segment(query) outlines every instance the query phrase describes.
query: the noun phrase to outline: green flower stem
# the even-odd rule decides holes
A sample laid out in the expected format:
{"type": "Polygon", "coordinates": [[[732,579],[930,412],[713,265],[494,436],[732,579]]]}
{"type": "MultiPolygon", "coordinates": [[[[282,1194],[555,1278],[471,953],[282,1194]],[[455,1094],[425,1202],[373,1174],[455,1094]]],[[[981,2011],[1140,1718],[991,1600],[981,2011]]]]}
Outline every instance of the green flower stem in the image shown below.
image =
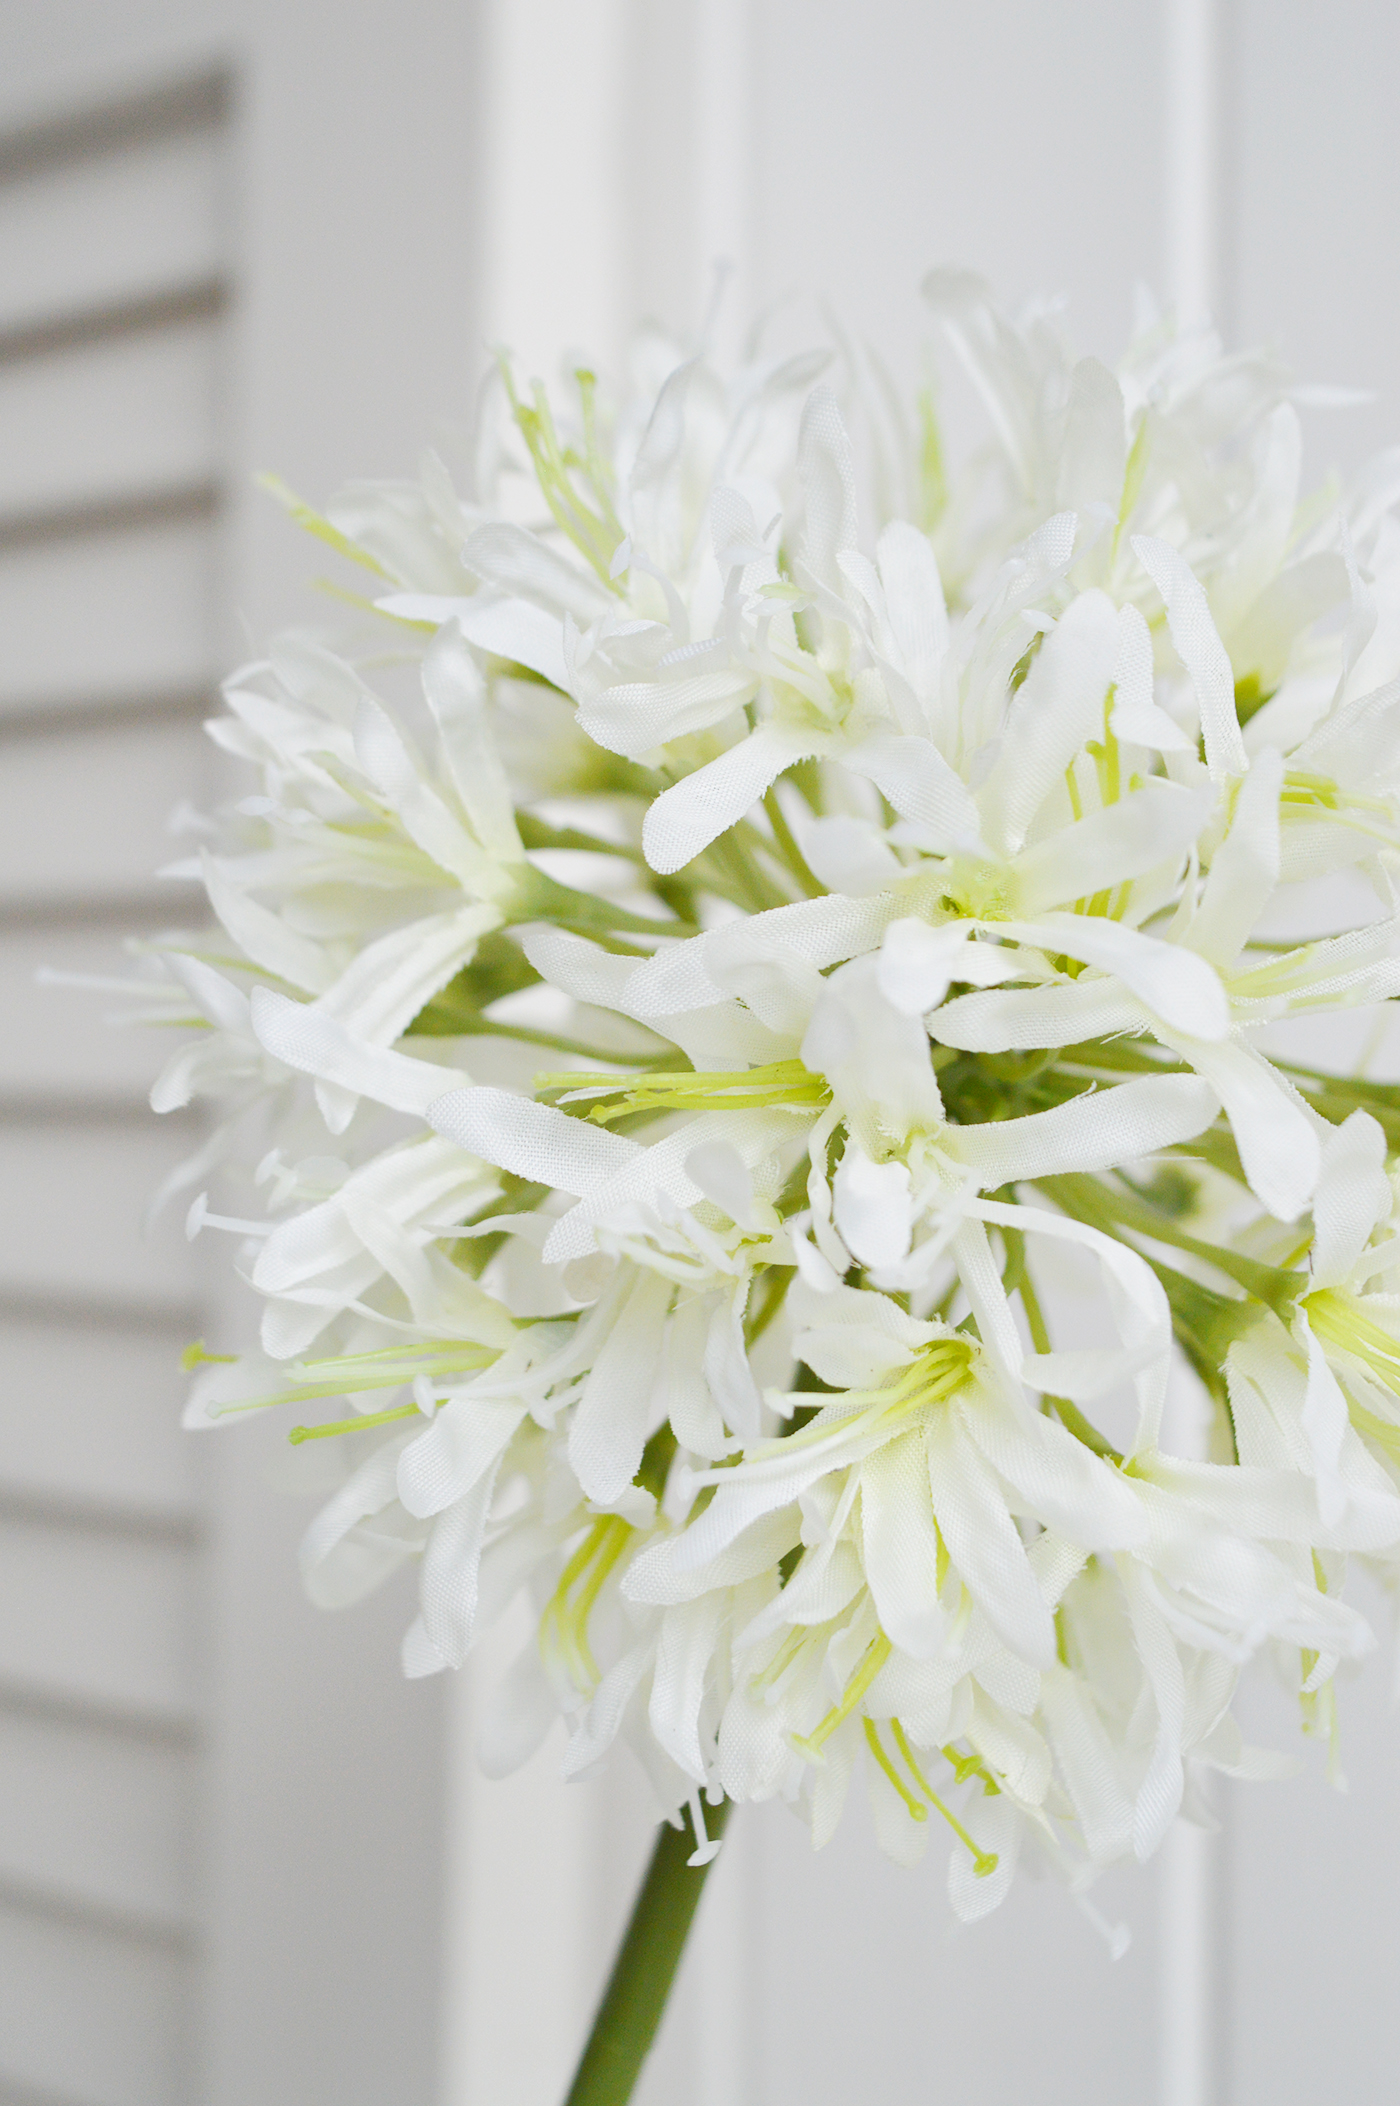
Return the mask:
{"type": "MultiPolygon", "coordinates": [[[[663,2015],[709,1867],[691,1868],[687,1861],[696,1846],[688,1816],[681,1829],[663,1825],[590,2034],[564,2106],[627,2106],[663,2015]]],[[[712,1841],[721,1833],[731,1808],[729,1800],[705,1811],[712,1841]]]]}

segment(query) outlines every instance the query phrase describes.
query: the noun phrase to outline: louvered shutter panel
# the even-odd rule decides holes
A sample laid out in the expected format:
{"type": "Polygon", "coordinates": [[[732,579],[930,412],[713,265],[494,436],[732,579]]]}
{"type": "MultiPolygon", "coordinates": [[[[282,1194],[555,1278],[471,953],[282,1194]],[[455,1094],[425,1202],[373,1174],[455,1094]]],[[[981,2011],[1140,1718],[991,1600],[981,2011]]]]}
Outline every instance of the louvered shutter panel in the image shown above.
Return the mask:
{"type": "Polygon", "coordinates": [[[200,1959],[195,1847],[203,1710],[199,1665],[205,1511],[197,1452],[178,1434],[179,1350],[201,1325],[201,1266],[170,1220],[143,1237],[141,1217],[152,1184],[198,1137],[187,1118],[156,1134],[143,1098],[152,1054],[103,1030],[91,995],[35,986],[35,970],[122,972],[120,941],[190,915],[192,888],[160,884],[153,870],[178,847],[162,830],[169,808],[197,792],[207,772],[198,724],[213,690],[220,475],[215,405],[227,272],[221,205],[228,172],[225,83],[211,77],[0,137],[0,971],[6,1027],[0,1034],[0,1360],[5,1431],[0,1457],[0,2095],[106,2106],[175,2106],[193,2096],[200,1959]]]}

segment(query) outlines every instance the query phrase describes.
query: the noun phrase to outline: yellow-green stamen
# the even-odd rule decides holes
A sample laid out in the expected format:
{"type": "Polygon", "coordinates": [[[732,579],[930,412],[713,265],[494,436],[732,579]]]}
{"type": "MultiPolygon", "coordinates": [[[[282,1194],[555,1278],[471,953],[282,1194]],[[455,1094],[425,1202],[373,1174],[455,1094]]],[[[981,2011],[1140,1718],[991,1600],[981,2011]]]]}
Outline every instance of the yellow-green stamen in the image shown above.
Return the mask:
{"type": "Polygon", "coordinates": [[[892,1651],[891,1640],[881,1632],[869,1646],[838,1704],[831,1709],[809,1736],[790,1735],[790,1745],[814,1762],[824,1762],[821,1750],[825,1743],[859,1704],[892,1651]]]}
{"type": "Polygon", "coordinates": [[[864,1721],[865,1737],[877,1763],[904,1804],[911,1818],[920,1824],[927,1821],[928,1809],[913,1793],[899,1776],[879,1737],[875,1724],[868,1716],[864,1721]]]}
{"type": "MultiPolygon", "coordinates": [[[[364,1353],[288,1363],[288,1386],[257,1396],[231,1400],[209,1407],[210,1418],[260,1410],[286,1403],[304,1403],[319,1398],[343,1396],[373,1388],[396,1387],[422,1376],[432,1379],[483,1370],[500,1358],[499,1348],[459,1341],[430,1341],[419,1347],[393,1347],[364,1353]]],[[[236,1356],[207,1355],[191,1347],[184,1356],[186,1366],[227,1359],[231,1365],[236,1356]]]]}
{"type": "Polygon", "coordinates": [[[206,1349],[203,1339],[191,1342],[181,1354],[180,1365],[183,1372],[190,1372],[200,1365],[232,1364],[237,1360],[237,1355],[211,1353],[206,1349]]]}
{"type": "Polygon", "coordinates": [[[824,1077],[807,1070],[799,1059],[789,1059],[746,1070],[726,1072],[654,1072],[629,1077],[569,1072],[537,1075],[535,1082],[536,1095],[557,1095],[561,1104],[572,1104],[590,1096],[617,1101],[595,1104],[585,1116],[603,1127],[631,1114],[679,1110],[773,1108],[818,1111],[829,1101],[830,1088],[824,1077]]]}
{"type": "MultiPolygon", "coordinates": [[[[826,1401],[830,1404],[853,1404],[864,1407],[834,1424],[822,1415],[793,1433],[760,1443],[748,1451],[751,1469],[772,1462],[785,1465],[796,1451],[828,1443],[846,1445],[854,1434],[862,1436],[878,1429],[888,1432],[892,1423],[912,1412],[942,1403],[964,1383],[978,1346],[967,1336],[950,1335],[923,1346],[895,1382],[879,1389],[845,1391],[826,1401]]],[[[812,1403],[809,1393],[792,1392],[798,1403],[812,1403]]]]}
{"type": "Polygon", "coordinates": [[[1303,1306],[1315,1336],[1360,1361],[1383,1386],[1400,1396],[1400,1341],[1367,1317],[1354,1297],[1336,1289],[1319,1289],[1306,1297],[1303,1306]]]}
{"type": "Polygon", "coordinates": [[[588,1641],[587,1626],[590,1614],[604,1583],[622,1555],[633,1532],[631,1525],[617,1515],[599,1517],[567,1562],[540,1622],[539,1641],[543,1652],[553,1639],[579,1686],[595,1687],[602,1677],[588,1641]]]}
{"type": "Polygon", "coordinates": [[[997,1854],[982,1850],[965,1826],[930,1786],[898,1720],[892,1722],[892,1731],[898,1747],[913,1776],[929,1802],[942,1816],[972,1855],[974,1876],[980,1878],[988,1877],[996,1870],[999,1862],[997,1854]]]}
{"type": "Polygon", "coordinates": [[[372,1428],[420,1414],[417,1402],[375,1413],[355,1416],[341,1421],[317,1426],[296,1426],[290,1430],[287,1437],[292,1444],[300,1444],[308,1440],[325,1438],[372,1428]]]}

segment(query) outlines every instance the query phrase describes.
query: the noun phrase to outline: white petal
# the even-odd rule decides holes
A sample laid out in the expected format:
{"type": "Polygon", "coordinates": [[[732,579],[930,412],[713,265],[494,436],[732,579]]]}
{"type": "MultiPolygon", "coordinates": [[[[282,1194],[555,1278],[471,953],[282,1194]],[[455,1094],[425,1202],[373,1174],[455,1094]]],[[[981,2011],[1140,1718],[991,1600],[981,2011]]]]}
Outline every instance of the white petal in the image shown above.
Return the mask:
{"type": "Polygon", "coordinates": [[[864,1266],[881,1267],[898,1264],[908,1253],[912,1228],[911,1178],[907,1165],[894,1161],[874,1163],[853,1139],[845,1149],[833,1182],[835,1224],[849,1250],[864,1266]]]}
{"type": "Polygon", "coordinates": [[[643,829],[643,847],[650,868],[664,875],[678,871],[738,821],[760,799],[784,769],[815,751],[812,737],[764,725],[729,750],[681,780],[656,799],[647,812],[643,829]]]}
{"type": "Polygon", "coordinates": [[[451,1667],[460,1667],[471,1647],[476,1617],[480,1561],[499,1462],[495,1463],[477,1481],[469,1492],[434,1520],[423,1554],[419,1582],[421,1610],[426,1637],[451,1667]]]}
{"type": "Polygon", "coordinates": [[[840,756],[845,766],[873,782],[900,816],[920,828],[924,845],[932,854],[977,849],[980,837],[980,817],[974,797],[931,740],[889,732],[874,734],[845,749],[840,756]]]}
{"type": "Polygon", "coordinates": [[[520,598],[502,598],[485,591],[465,598],[393,593],[375,603],[382,611],[403,620],[439,625],[453,620],[470,643],[492,655],[526,666],[557,688],[567,692],[569,686],[563,651],[563,627],[559,618],[520,598]]]}
{"type": "Polygon", "coordinates": [[[1010,707],[999,757],[977,797],[989,842],[1008,856],[1018,853],[1041,804],[1087,741],[1102,735],[1105,696],[1112,678],[1118,647],[1117,612],[1104,593],[1090,590],[1071,602],[1054,630],[1045,639],[1010,707]]]}
{"type": "Polygon", "coordinates": [[[1192,947],[1223,969],[1235,961],[1278,884],[1280,864],[1279,798],[1285,765],[1276,747],[1263,748],[1239,791],[1229,831],[1214,857],[1201,900],[1189,926],[1188,939],[1192,947]]]}
{"type": "Polygon", "coordinates": [[[587,1194],[637,1161],[645,1152],[636,1142],[558,1110],[494,1087],[475,1087],[447,1092],[432,1104],[430,1124],[458,1146],[516,1174],[577,1195],[587,1194]]]}
{"type": "Polygon", "coordinates": [[[662,1619],[649,1702],[649,1722],[659,1744],[688,1777],[703,1785],[708,1772],[699,1737],[700,1712],[705,1693],[707,1672],[716,1646],[722,1605],[720,1597],[713,1595],[668,1609],[662,1619]]]}
{"type": "Polygon", "coordinates": [[[1111,1863],[1132,1849],[1133,1808],[1120,1776],[1116,1752],[1088,1691],[1071,1672],[1057,1664],[1042,1682],[1041,1702],[1060,1768],[1081,1823],[1090,1857],[1097,1864],[1111,1863]]]}
{"type": "Polygon", "coordinates": [[[492,855],[508,861],[524,859],[513,815],[513,801],[506,773],[490,729],[485,680],[457,625],[448,623],[439,633],[424,659],[422,678],[425,696],[439,728],[452,780],[480,843],[492,855]]]}
{"type": "Polygon", "coordinates": [[[595,1228],[632,1201],[652,1205],[661,1193],[681,1208],[693,1207],[704,1195],[685,1167],[690,1152],[717,1140],[733,1148],[750,1171],[769,1160],[800,1131],[793,1114],[780,1110],[755,1110],[706,1112],[648,1147],[628,1141],[632,1154],[619,1160],[614,1172],[590,1186],[579,1204],[554,1225],[544,1247],[545,1264],[562,1263],[596,1248],[595,1228]]]}
{"type": "Polygon", "coordinates": [[[659,681],[618,683],[580,702],[577,721],[586,734],[604,749],[638,759],[670,741],[720,724],[753,697],[757,684],[755,676],[744,666],[725,666],[659,681]]]}
{"type": "Polygon", "coordinates": [[[942,1002],[951,981],[959,975],[959,965],[972,933],[969,924],[958,920],[936,928],[917,917],[904,917],[889,924],[882,939],[878,983],[884,998],[904,1016],[922,1016],[942,1002]]]}
{"type": "Polygon", "coordinates": [[[1229,1119],[1249,1186],[1269,1212],[1282,1221],[1295,1220],[1310,1201],[1317,1179],[1322,1151],[1313,1117],[1261,1055],[1245,1044],[1205,1045],[1184,1040],[1170,1041],[1214,1088],[1229,1119]]]}
{"type": "Polygon", "coordinates": [[[1300,1311],[1295,1328],[1304,1332],[1307,1355],[1307,1381],[1301,1423],[1312,1455],[1320,1516],[1328,1528],[1339,1522],[1346,1510],[1347,1494],[1339,1470],[1342,1446],[1350,1425],[1347,1401],[1323,1351],[1300,1311]]]}
{"type": "Polygon", "coordinates": [[[655,1641],[649,1635],[627,1651],[607,1672],[582,1718],[575,1726],[560,1771],[565,1780],[587,1775],[602,1759],[616,1739],[628,1707],[652,1659],[655,1641]]]}
{"type": "Polygon", "coordinates": [[[842,813],[813,818],[799,806],[792,814],[792,825],[803,857],[811,871],[829,891],[859,897],[889,889],[903,878],[903,868],[874,822],[842,813]]]}
{"type": "Polygon", "coordinates": [[[323,947],[289,927],[283,918],[253,900],[226,876],[218,860],[201,850],[200,864],[202,879],[211,905],[221,924],[252,963],[290,985],[315,995],[325,991],[335,976],[323,947]]]}
{"type": "Polygon", "coordinates": [[[511,596],[520,595],[532,603],[542,603],[561,617],[566,611],[584,628],[617,604],[592,574],[518,525],[498,520],[478,528],[465,543],[462,553],[467,566],[488,585],[511,596]]]}
{"type": "Polygon", "coordinates": [[[1230,1026],[1226,993],[1212,965],[1192,951],[1125,926],[1105,916],[1053,913],[1040,916],[1034,923],[988,923],[987,928],[1022,943],[1033,944],[1053,954],[1062,953],[1113,974],[1170,1028],[1204,1040],[1223,1040],[1230,1026]]]}
{"type": "Polygon", "coordinates": [[[1185,1712],[1185,1684],[1179,1653],[1146,1573],[1132,1561],[1124,1559],[1120,1565],[1138,1654],[1146,1671],[1158,1712],[1158,1730],[1150,1762],[1136,1799],[1133,1833],[1135,1854],[1141,1862],[1151,1856],[1165,1836],[1180,1806],[1185,1781],[1181,1749],[1185,1712]]]}
{"type": "Polygon", "coordinates": [[[467,904],[452,911],[408,923],[367,944],[318,1000],[318,1006],[360,1038],[379,1045],[389,1045],[405,1031],[421,1010],[473,956],[479,937],[500,924],[499,910],[488,904],[467,904]]]}
{"type": "Polygon", "coordinates": [[[928,1463],[935,1516],[954,1564],[968,1589],[1000,1637],[1017,1654],[1039,1668],[1048,1667],[1055,1659],[1054,1623],[1038,1587],[1023,1544],[992,1471],[975,1446],[946,1418],[933,1421],[928,1437],[928,1463]]]}
{"type": "Polygon", "coordinates": [[[453,1398],[440,1407],[430,1425],[405,1447],[399,1459],[397,1479],[398,1495],[406,1510],[420,1519],[435,1516],[471,1489],[496,1461],[526,1414],[525,1402],[466,1397],[453,1398]]]}
{"type": "Polygon", "coordinates": [[[1116,377],[1098,360],[1087,356],[1076,363],[1071,374],[1055,497],[1056,508],[1081,512],[1106,509],[1116,519],[1122,499],[1126,456],[1126,418],[1122,390],[1116,377]]]}
{"type": "Polygon", "coordinates": [[[1021,914],[1029,918],[1053,907],[1099,893],[1146,874],[1161,863],[1181,859],[1208,819],[1215,799],[1208,789],[1192,790],[1160,778],[1153,778],[1142,787],[1025,850],[1015,859],[1016,897],[1021,914]]]}
{"type": "Polygon", "coordinates": [[[1214,1087],[1194,1076],[1142,1077],[1085,1095],[1044,1112],[984,1124],[949,1128],[943,1140],[948,1152],[974,1170],[983,1188],[1075,1170],[1099,1170],[1194,1137],[1211,1124],[1218,1107],[1214,1087]]]}
{"type": "Polygon", "coordinates": [[[667,945],[634,969],[626,987],[627,1012],[639,1020],[672,1016],[721,1002],[725,991],[707,969],[711,960],[717,969],[728,963],[786,955],[819,970],[877,946],[888,923],[900,911],[893,895],[854,900],[833,896],[800,901],[722,926],[699,937],[667,945]]]}
{"type": "Polygon", "coordinates": [[[1163,598],[1173,644],[1194,685],[1198,701],[1207,762],[1214,780],[1245,775],[1248,764],[1234,700],[1234,677],[1230,662],[1211,615],[1205,592],[1179,551],[1166,541],[1149,536],[1135,536],[1131,545],[1163,598]]]}
{"type": "Polygon", "coordinates": [[[1114,979],[1086,977],[1036,988],[989,991],[956,997],[927,1019],[930,1035],[936,1042],[967,1051],[994,1052],[1015,1049],[1039,1049],[1076,1044],[1140,1028],[1146,1020],[1141,1004],[1114,979]]]}
{"type": "Polygon", "coordinates": [[[885,596],[888,621],[898,653],[899,665],[921,697],[931,692],[949,638],[949,625],[943,588],[934,551],[927,535],[905,521],[893,520],[882,529],[877,546],[877,564],[885,596]]]}
{"type": "Polygon", "coordinates": [[[355,726],[356,757],[361,768],[420,851],[474,894],[490,884],[494,873],[492,862],[426,778],[421,764],[409,750],[388,712],[368,693],[361,698],[355,726]]]}
{"type": "Polygon", "coordinates": [[[535,1754],[558,1715],[557,1702],[540,1658],[537,1640],[532,1636],[513,1664],[498,1681],[485,1702],[485,1716],[477,1738],[476,1755],[483,1774],[494,1781],[512,1774],[535,1754]]]}
{"type": "Polygon", "coordinates": [[[665,1315],[674,1289],[669,1279],[642,1267],[589,1373],[569,1433],[569,1460],[587,1497],[606,1504],[617,1500],[631,1482],[641,1462],[651,1400],[663,1347],[665,1315]]]}
{"type": "Polygon", "coordinates": [[[835,559],[839,550],[856,547],[857,537],[854,466],[851,445],[834,393],[824,385],[815,388],[804,406],[799,437],[798,474],[804,490],[804,522],[801,543],[801,563],[815,580],[832,592],[841,593],[842,579],[835,559]]]}
{"type": "Polygon", "coordinates": [[[1120,650],[1115,667],[1115,698],[1110,723],[1115,736],[1125,743],[1138,744],[1164,751],[1191,751],[1191,740],[1154,700],[1153,651],[1150,632],[1140,609],[1130,604],[1119,609],[1120,650]]]}
{"type": "Polygon", "coordinates": [[[264,986],[252,989],[250,1004],[253,1029],[265,1049],[291,1067],[403,1112],[425,1117],[431,1104],[461,1082],[460,1072],[366,1043],[315,1004],[298,1003],[264,986]]]}
{"type": "Polygon", "coordinates": [[[939,1556],[925,1445],[918,1430],[890,1442],[866,1460],[861,1469],[861,1524],[865,1570],[883,1630],[896,1645],[916,1659],[931,1660],[938,1654],[946,1634],[946,1618],[939,1602],[938,1574],[939,1556]]]}
{"type": "Polygon", "coordinates": [[[1302,1472],[1186,1461],[1160,1452],[1138,1460],[1140,1474],[1235,1531],[1266,1540],[1361,1551],[1385,1549],[1400,1539],[1400,1498],[1368,1488],[1358,1494],[1349,1486],[1346,1510],[1325,1523],[1320,1512],[1318,1486],[1302,1472]]]}
{"type": "Polygon", "coordinates": [[[1034,1515],[1071,1542],[1093,1551],[1128,1548],[1145,1541],[1148,1520],[1129,1483],[1061,1426],[1047,1418],[1018,1411],[993,1395],[969,1393],[967,1399],[954,1399],[951,1408],[967,1434],[1034,1515]]]}
{"type": "Polygon", "coordinates": [[[953,1842],[949,1858],[948,1893],[950,1904],[962,1922],[980,1921],[1002,1903],[1014,1878],[1024,1818],[1005,1793],[994,1797],[973,1798],[965,1809],[964,1820],[981,1852],[996,1857],[996,1868],[982,1878],[976,1875],[974,1860],[960,1841],[953,1842]]]}
{"type": "Polygon", "coordinates": [[[1316,1286],[1338,1285],[1348,1280],[1375,1228],[1390,1217],[1394,1198],[1385,1171],[1386,1145],[1383,1129],[1368,1113],[1357,1109],[1323,1143],[1320,1172],[1313,1204],[1314,1235],[1311,1256],[1311,1273],[1316,1286]]]}
{"type": "Polygon", "coordinates": [[[359,1465],[314,1520],[306,1532],[300,1548],[299,1560],[304,1581],[325,1560],[358,1522],[379,1513],[396,1498],[396,1470],[403,1437],[388,1440],[359,1465]]]}

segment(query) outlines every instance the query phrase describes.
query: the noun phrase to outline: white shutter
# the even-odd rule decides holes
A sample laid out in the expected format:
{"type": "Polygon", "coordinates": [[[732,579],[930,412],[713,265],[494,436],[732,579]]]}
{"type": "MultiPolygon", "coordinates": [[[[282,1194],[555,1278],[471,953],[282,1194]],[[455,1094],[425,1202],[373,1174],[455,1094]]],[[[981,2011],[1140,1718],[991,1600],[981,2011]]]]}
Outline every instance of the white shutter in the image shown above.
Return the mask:
{"type": "Polygon", "coordinates": [[[226,158],[225,87],[213,76],[155,96],[99,105],[0,137],[0,971],[6,999],[0,1063],[0,1333],[4,1426],[0,1463],[0,2095],[93,2106],[180,2106],[193,2095],[200,1960],[194,1823],[200,1787],[203,1506],[195,1457],[177,1431],[179,1349],[198,1326],[200,1274],[171,1223],[143,1240],[140,1222],[153,1177],[193,1145],[192,1125],[154,1135],[140,1083],[151,1059],[112,1058],[91,997],[34,986],[36,967],[122,970],[119,940],[190,912],[189,888],[160,887],[152,869],[173,851],[162,822],[204,774],[199,721],[216,673],[214,576],[218,459],[212,383],[226,271],[218,205],[226,158]]]}
{"type": "Polygon", "coordinates": [[[33,983],[35,970],[119,973],[121,937],[187,921],[198,898],[152,873],[185,845],[164,831],[170,807],[215,789],[202,731],[218,678],[282,621],[338,617],[306,590],[325,559],[253,484],[270,467],[316,499],[353,473],[411,473],[418,446],[471,409],[472,13],[452,0],[407,0],[390,37],[372,0],[347,0],[332,25],[311,0],[56,0],[6,24],[7,68],[0,86],[0,1096],[0,2101],[5,2106],[429,2105],[440,2025],[441,1689],[401,1682],[397,1639],[411,1612],[403,1589],[349,1617],[325,1618],[302,1599],[294,1553],[308,1510],[271,1484],[287,1453],[277,1424],[202,1442],[178,1432],[185,1341],[246,1342],[257,1316],[228,1293],[229,1248],[186,1244],[178,1205],[147,1239],[140,1224],[151,1191],[198,1134],[189,1122],[153,1120],[143,1100],[165,1044],[103,1027],[109,999],[33,983]]]}

